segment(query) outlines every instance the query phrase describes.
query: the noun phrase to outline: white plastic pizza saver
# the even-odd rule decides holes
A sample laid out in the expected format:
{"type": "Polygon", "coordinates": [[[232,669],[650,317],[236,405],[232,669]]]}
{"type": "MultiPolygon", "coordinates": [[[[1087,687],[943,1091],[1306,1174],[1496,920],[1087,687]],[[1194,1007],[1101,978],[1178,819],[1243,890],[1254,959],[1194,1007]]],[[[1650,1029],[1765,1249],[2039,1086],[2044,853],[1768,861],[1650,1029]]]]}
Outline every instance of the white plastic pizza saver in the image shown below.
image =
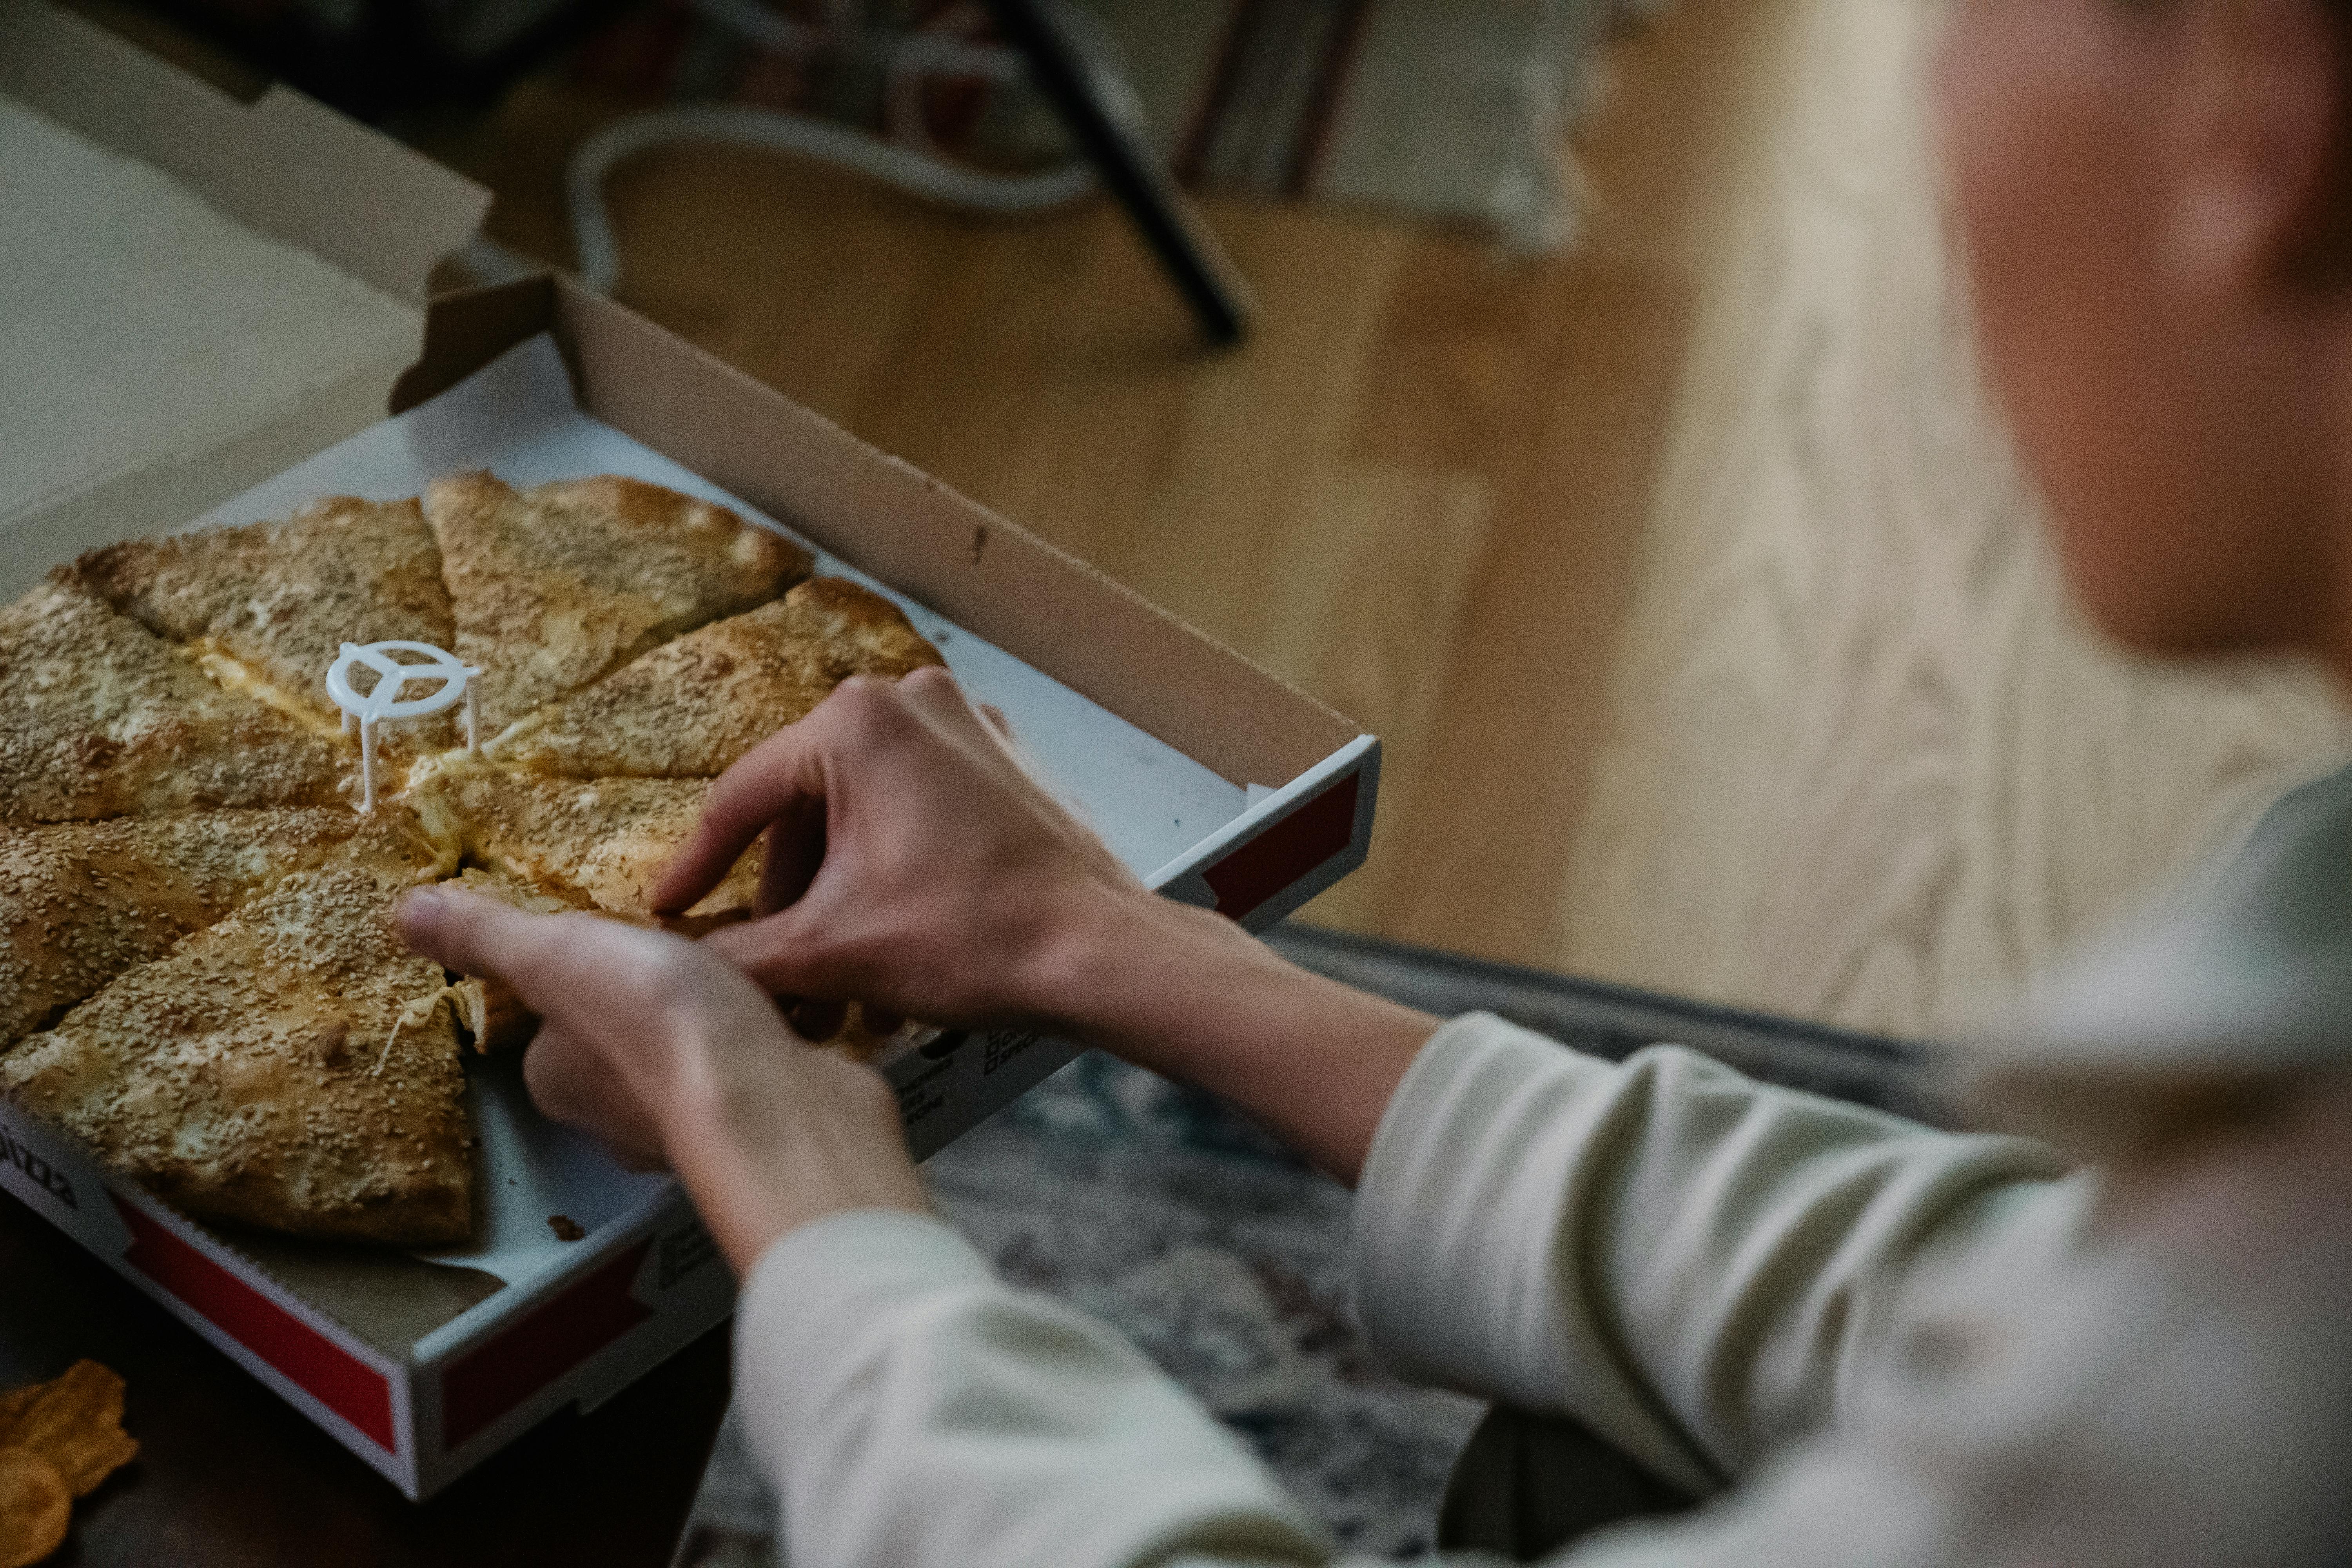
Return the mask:
{"type": "Polygon", "coordinates": [[[389,640],[364,645],[345,643],[325,676],[328,692],[342,713],[345,733],[357,722],[362,741],[363,795],[362,812],[372,813],[375,803],[375,728],[380,721],[420,719],[442,713],[463,700],[467,752],[478,750],[477,715],[471,679],[481,673],[440,647],[416,641],[389,640]],[[375,670],[378,679],[365,694],[355,691],[350,680],[355,665],[375,670]],[[411,682],[435,682],[433,689],[413,699],[401,696],[411,682]],[[393,657],[402,653],[416,656],[422,662],[405,662],[393,657]]]}

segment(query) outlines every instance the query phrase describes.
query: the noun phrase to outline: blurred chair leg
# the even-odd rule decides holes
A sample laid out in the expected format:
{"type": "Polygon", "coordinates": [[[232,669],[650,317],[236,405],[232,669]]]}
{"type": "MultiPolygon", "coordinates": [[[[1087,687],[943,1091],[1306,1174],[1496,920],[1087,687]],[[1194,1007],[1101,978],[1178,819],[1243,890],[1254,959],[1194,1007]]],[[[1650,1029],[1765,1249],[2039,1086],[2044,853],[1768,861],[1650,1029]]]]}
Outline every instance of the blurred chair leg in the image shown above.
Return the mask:
{"type": "Polygon", "coordinates": [[[1220,347],[1239,342],[1246,333],[1255,308],[1250,290],[1155,157],[1145,137],[1140,110],[1128,84],[1090,58],[1051,11],[1049,0],[984,0],[1000,34],[1024,58],[1035,84],[1047,99],[1105,186],[1120,204],[1190,307],[1208,342],[1220,347]]]}

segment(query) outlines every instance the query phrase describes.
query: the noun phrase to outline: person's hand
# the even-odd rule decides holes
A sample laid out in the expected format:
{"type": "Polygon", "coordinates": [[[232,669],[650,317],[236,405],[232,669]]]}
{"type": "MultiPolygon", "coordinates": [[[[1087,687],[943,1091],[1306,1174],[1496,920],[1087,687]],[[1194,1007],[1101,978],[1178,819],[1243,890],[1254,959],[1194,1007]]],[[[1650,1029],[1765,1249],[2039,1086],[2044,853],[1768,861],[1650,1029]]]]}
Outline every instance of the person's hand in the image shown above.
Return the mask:
{"type": "Polygon", "coordinates": [[[677,936],[587,914],[534,915],[478,894],[441,886],[410,892],[397,914],[409,945],[450,968],[503,980],[543,1022],[524,1059],[525,1082],[542,1112],[596,1135],[626,1162],[644,1167],[671,1166],[683,1178],[714,1235],[739,1269],[747,1268],[770,1242],[809,1220],[853,1208],[926,1206],[888,1086],[868,1069],[809,1047],[791,1033],[774,1006],[740,972],[713,952],[677,936]]]}
{"type": "Polygon", "coordinates": [[[1333,1174],[1352,1181],[1389,1096],[1436,1021],[1290,966],[1223,916],[1155,897],[1028,773],[998,726],[971,705],[944,669],[920,668],[895,683],[847,680],[810,715],[756,746],[715,784],[700,823],[653,892],[656,910],[682,911],[719,883],[754,838],[767,835],[757,919],[714,931],[703,942],[778,996],[860,1001],[941,1026],[1027,1022],[1230,1098],[1333,1174]]]}
{"type": "Polygon", "coordinates": [[[755,747],[716,782],[699,825],[653,891],[656,910],[683,911],[715,886],[755,838],[767,835],[757,919],[713,932],[704,941],[775,994],[856,1000],[942,1026],[1043,1017],[1052,1012],[1076,935],[1158,902],[1105,847],[1030,776],[996,723],[974,709],[945,670],[931,667],[890,684],[864,678],[847,680],[811,714],[755,747]]]}

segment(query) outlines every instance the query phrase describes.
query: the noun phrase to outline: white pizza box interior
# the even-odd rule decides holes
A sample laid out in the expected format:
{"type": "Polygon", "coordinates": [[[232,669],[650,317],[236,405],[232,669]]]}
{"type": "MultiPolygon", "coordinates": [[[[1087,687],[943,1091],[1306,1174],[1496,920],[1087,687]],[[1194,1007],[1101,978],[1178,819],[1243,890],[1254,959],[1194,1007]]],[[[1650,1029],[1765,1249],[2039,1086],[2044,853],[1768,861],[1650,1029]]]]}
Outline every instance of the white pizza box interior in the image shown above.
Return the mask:
{"type": "Polygon", "coordinates": [[[0,0],[0,594],[13,598],[60,554],[170,527],[383,416],[386,386],[416,357],[432,266],[472,237],[488,208],[488,192],[297,93],[274,89],[248,106],[42,0],[0,0]]]}
{"type": "MultiPolygon", "coordinates": [[[[18,389],[0,393],[0,590],[12,595],[79,550],[129,535],[278,516],[320,493],[408,496],[436,474],[485,466],[518,485],[579,473],[625,472],[719,500],[819,550],[822,570],[853,575],[898,600],[974,695],[1004,710],[1043,775],[1155,887],[1262,929],[1360,865],[1370,836],[1380,757],[1375,739],[1050,546],[601,297],[545,277],[425,301],[426,268],[476,229],[480,193],[291,93],[242,106],[35,0],[0,0],[0,347],[45,347],[79,403],[78,454],[18,389]],[[173,300],[184,313],[226,308],[246,332],[289,344],[295,367],[224,417],[173,378],[220,375],[237,351],[221,336],[84,331],[110,289],[173,300]],[[12,239],[10,153],[26,145],[104,192],[116,212],[54,217],[89,257],[12,239]],[[290,282],[295,309],[253,290],[256,273],[290,282]],[[26,266],[47,266],[57,290],[26,289],[26,266]],[[358,328],[334,321],[335,301],[355,302],[358,328]],[[110,404],[107,384],[155,381],[110,404]],[[28,328],[11,310],[66,313],[28,328]],[[47,122],[24,134],[27,106],[47,122]]],[[[671,1180],[630,1173],[530,1110],[510,1058],[468,1061],[469,1097],[483,1138],[478,1242],[428,1257],[358,1251],[206,1227],[100,1170],[72,1143],[0,1102],[0,1183],[173,1310],[412,1497],[425,1497],[564,1406],[593,1407],[727,1316],[733,1281],[671,1180]],[[548,1222],[561,1214],[583,1233],[566,1243],[548,1222]]],[[[1066,1043],[1009,1032],[908,1042],[884,1059],[918,1156],[927,1156],[1040,1081],[1074,1055],[1066,1043]]],[[[78,184],[41,193],[68,206],[78,184]]]]}

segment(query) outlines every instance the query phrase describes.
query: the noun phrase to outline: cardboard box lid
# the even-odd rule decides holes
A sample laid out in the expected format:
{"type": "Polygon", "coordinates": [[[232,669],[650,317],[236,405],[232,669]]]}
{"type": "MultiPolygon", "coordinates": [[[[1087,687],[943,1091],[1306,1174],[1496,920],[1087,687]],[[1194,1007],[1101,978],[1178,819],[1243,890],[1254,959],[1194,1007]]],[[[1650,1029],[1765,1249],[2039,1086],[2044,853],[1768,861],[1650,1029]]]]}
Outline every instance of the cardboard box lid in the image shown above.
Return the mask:
{"type": "Polygon", "coordinates": [[[0,591],[20,593],[49,562],[101,542],[168,529],[305,455],[382,417],[393,383],[419,353],[430,267],[476,233],[489,200],[483,189],[297,93],[276,88],[248,106],[42,0],[0,0],[0,591]]]}

